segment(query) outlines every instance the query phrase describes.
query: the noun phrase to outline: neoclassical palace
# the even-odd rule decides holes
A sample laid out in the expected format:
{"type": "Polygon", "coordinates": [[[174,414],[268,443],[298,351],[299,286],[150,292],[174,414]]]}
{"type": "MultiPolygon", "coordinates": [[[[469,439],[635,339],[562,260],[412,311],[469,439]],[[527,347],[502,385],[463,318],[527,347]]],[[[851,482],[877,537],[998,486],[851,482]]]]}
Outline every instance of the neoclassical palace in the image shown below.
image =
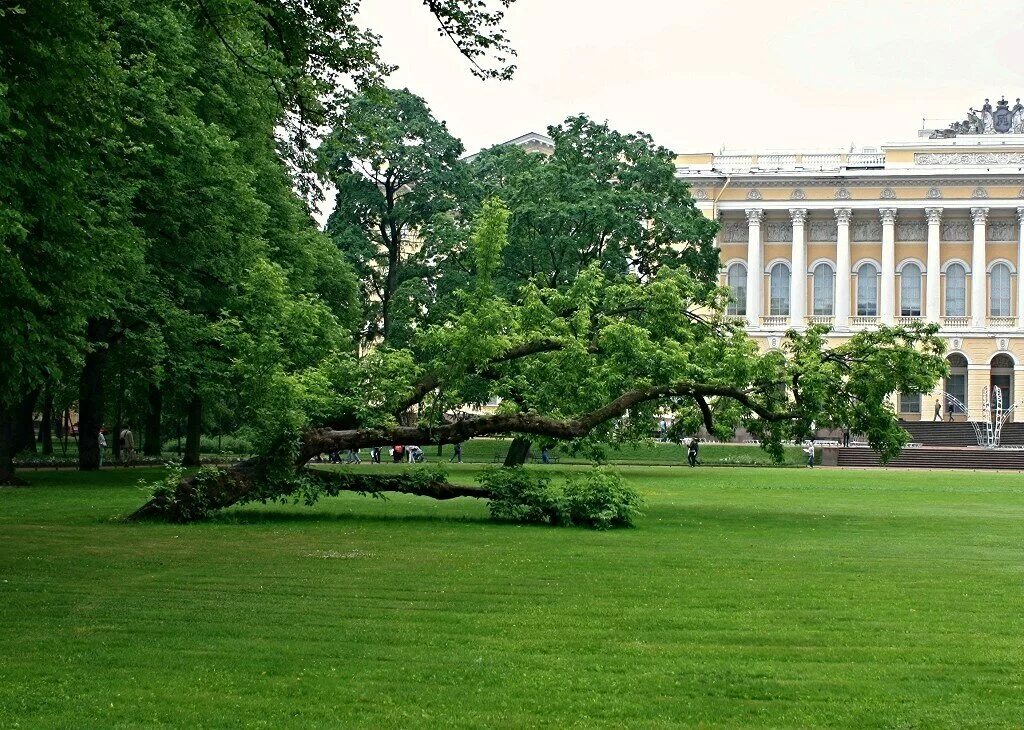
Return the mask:
{"type": "MultiPolygon", "coordinates": [[[[1024,135],[1019,132],[1022,113],[1001,102],[997,110],[985,109],[971,116],[982,124],[962,123],[945,130],[924,130],[917,140],[848,152],[815,153],[685,154],[677,156],[678,175],[690,183],[700,209],[722,223],[718,241],[723,264],[722,281],[734,294],[728,313],[744,321],[747,330],[765,348],[778,347],[786,331],[818,323],[832,325],[832,337],[841,339],[863,328],[925,320],[938,323],[948,343],[951,374],[933,394],[901,394],[897,406],[904,419],[933,418],[936,399],[962,419],[957,402],[965,404],[970,418],[982,419],[983,389],[1000,388],[1005,406],[1024,400],[1024,263],[1024,135]]],[[[1023,408],[1014,420],[1024,420],[1023,408]]]]}

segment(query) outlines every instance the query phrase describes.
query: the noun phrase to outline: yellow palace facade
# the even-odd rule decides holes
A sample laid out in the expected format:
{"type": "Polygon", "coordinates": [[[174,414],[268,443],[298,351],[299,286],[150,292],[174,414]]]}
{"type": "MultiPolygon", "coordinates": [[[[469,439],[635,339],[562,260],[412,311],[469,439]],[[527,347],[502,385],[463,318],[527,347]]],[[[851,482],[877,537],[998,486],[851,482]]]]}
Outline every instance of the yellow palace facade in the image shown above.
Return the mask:
{"type": "MultiPolygon", "coordinates": [[[[933,394],[902,394],[895,405],[905,419],[934,419],[935,401],[942,401],[942,417],[965,418],[960,403],[972,419],[982,420],[985,394],[1000,389],[1004,408],[1024,400],[1024,193],[1024,111],[1000,101],[997,111],[983,109],[973,120],[944,130],[926,130],[914,141],[846,152],[804,153],[685,154],[677,156],[678,176],[691,184],[693,196],[705,214],[720,221],[721,278],[734,294],[729,314],[743,321],[748,332],[765,348],[779,347],[786,331],[820,323],[832,326],[832,337],[840,339],[865,328],[921,321],[938,323],[947,342],[951,373],[933,394]],[[998,125],[991,122],[995,113],[1002,112],[998,125]]],[[[1023,407],[1013,420],[1024,420],[1023,407]]]]}

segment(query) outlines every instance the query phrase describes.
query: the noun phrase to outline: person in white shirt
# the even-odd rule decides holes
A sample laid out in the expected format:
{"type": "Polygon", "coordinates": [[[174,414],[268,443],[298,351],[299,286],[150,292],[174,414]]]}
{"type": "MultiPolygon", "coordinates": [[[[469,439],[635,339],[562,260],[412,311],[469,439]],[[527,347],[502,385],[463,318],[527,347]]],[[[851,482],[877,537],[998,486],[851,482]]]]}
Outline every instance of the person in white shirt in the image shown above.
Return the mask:
{"type": "Polygon", "coordinates": [[[98,439],[99,461],[99,465],[102,469],[103,464],[104,454],[107,443],[101,426],[98,430],[98,439]]]}

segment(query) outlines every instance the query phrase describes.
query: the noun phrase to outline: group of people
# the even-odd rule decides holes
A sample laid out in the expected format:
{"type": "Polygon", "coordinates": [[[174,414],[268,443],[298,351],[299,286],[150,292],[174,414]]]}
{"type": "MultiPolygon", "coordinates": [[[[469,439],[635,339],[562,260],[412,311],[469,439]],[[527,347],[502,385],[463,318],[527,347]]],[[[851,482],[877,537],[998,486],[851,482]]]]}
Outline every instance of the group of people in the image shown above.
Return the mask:
{"type": "MultiPolygon", "coordinates": [[[[119,433],[118,440],[120,463],[124,466],[129,466],[133,463],[135,456],[135,449],[134,436],[131,430],[126,426],[119,433]]],[[[97,432],[97,437],[99,453],[99,466],[102,467],[104,462],[106,448],[108,446],[104,429],[101,425],[97,432]]]]}
{"type": "MultiPolygon", "coordinates": [[[[426,461],[425,453],[419,445],[413,445],[396,444],[388,451],[393,463],[422,463],[426,461]]],[[[340,450],[331,451],[326,457],[322,454],[315,457],[313,461],[330,463],[361,464],[360,449],[350,449],[345,452],[344,459],[340,450]]],[[[370,463],[379,464],[382,459],[382,447],[376,446],[370,449],[370,463]]],[[[454,453],[448,462],[462,463],[462,444],[457,442],[454,446],[454,453]]]]}

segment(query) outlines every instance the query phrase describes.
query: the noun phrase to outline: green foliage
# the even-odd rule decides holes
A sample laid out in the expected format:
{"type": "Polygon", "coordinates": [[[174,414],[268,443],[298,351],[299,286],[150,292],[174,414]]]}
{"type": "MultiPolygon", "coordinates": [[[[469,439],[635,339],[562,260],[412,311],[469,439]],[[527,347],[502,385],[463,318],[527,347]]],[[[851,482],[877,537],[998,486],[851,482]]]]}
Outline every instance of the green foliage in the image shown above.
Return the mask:
{"type": "Polygon", "coordinates": [[[548,476],[529,471],[523,467],[495,468],[484,471],[480,477],[480,484],[491,492],[488,508],[493,519],[525,523],[559,524],[561,520],[561,509],[558,492],[554,489],[548,476]]]}
{"type": "Polygon", "coordinates": [[[561,512],[565,523],[601,529],[632,526],[635,517],[639,516],[643,501],[638,491],[617,472],[607,467],[599,467],[578,475],[573,475],[566,481],[561,502],[561,512]]]}
{"type": "Polygon", "coordinates": [[[168,521],[184,523],[206,518],[211,512],[211,490],[215,488],[218,478],[224,472],[216,467],[202,467],[192,480],[184,481],[185,471],[181,466],[168,466],[159,481],[151,485],[151,499],[158,512],[168,521]]]}

